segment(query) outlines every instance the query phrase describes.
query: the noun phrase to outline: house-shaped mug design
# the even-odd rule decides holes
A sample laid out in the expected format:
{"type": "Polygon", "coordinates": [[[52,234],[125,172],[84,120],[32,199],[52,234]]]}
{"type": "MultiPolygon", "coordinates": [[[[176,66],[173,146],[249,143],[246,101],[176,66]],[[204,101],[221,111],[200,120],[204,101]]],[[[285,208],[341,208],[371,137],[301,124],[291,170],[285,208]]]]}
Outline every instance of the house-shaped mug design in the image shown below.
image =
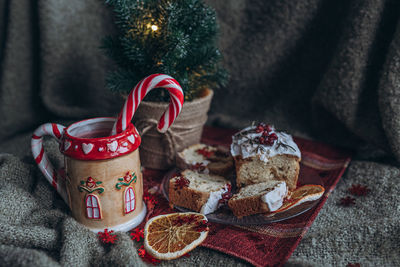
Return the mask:
{"type": "Polygon", "coordinates": [[[54,123],[46,123],[39,126],[32,135],[31,144],[32,154],[38,166],[46,178],[68,205],[74,218],[79,222],[95,232],[106,229],[117,231],[128,231],[138,226],[144,218],[146,213],[146,207],[143,201],[143,180],[138,149],[141,142],[141,138],[136,128],[131,122],[134,114],[141,101],[148,92],[156,88],[166,88],[171,96],[169,105],[157,125],[157,130],[161,133],[165,133],[177,117],[182,109],[184,100],[183,90],[179,84],[173,77],[163,74],[152,74],[138,83],[130,93],[118,117],[101,117],[87,119],[73,123],[67,127],[54,123]],[[64,171],[56,170],[49,161],[44,150],[42,137],[47,135],[51,136],[59,141],[59,148],[64,157],[64,171]]]}
{"type": "MultiPolygon", "coordinates": [[[[103,181],[96,181],[93,177],[89,176],[86,180],[81,180],[77,188],[78,188],[79,192],[84,193],[84,211],[86,218],[92,220],[99,220],[103,219],[102,209],[101,204],[101,197],[105,190],[103,186],[102,187],[103,181]]],[[[137,181],[137,177],[135,172],[129,172],[129,171],[125,173],[124,177],[118,177],[115,185],[116,193],[113,189],[111,193],[116,195],[120,194],[120,205],[115,206],[116,211],[119,207],[123,215],[125,215],[135,211],[136,207],[136,202],[135,185],[137,181]]]]}

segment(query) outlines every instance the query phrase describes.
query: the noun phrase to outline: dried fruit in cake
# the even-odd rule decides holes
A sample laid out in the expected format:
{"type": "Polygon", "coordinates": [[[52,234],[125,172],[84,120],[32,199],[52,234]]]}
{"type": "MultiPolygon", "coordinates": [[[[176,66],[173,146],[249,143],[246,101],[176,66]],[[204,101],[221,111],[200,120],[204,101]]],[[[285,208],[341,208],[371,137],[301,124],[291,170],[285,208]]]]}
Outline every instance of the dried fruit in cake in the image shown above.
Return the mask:
{"type": "Polygon", "coordinates": [[[283,132],[276,131],[274,127],[269,125],[260,123],[256,126],[251,126],[244,129],[234,135],[231,147],[231,153],[235,160],[237,183],[237,187],[242,187],[247,185],[260,183],[273,180],[278,180],[285,181],[290,190],[295,190],[300,168],[301,153],[298,147],[290,135],[283,132]]]}
{"type": "Polygon", "coordinates": [[[325,190],[321,185],[304,185],[294,190],[284,202],[282,206],[277,210],[272,212],[276,213],[284,211],[292,208],[301,204],[305,202],[312,201],[319,199],[323,194],[325,190]]]}
{"type": "Polygon", "coordinates": [[[181,174],[170,179],[169,184],[169,200],[171,207],[172,205],[183,207],[204,214],[208,214],[213,212],[218,209],[223,199],[226,199],[226,195],[231,191],[231,183],[223,177],[212,174],[201,173],[191,170],[184,170],[181,174]]]}
{"type": "Polygon", "coordinates": [[[283,181],[270,180],[266,182],[257,184],[249,185],[241,188],[239,192],[232,197],[228,202],[228,206],[232,211],[235,216],[239,218],[250,215],[275,211],[281,207],[284,199],[288,195],[288,190],[285,182],[283,181]]]}
{"type": "Polygon", "coordinates": [[[199,245],[204,241],[208,234],[207,218],[202,214],[191,212],[186,213],[174,213],[165,215],[161,215],[154,217],[147,222],[144,229],[144,246],[147,252],[157,259],[168,260],[175,259],[189,252],[199,245]]]}
{"type": "Polygon", "coordinates": [[[178,168],[183,169],[191,169],[200,171],[204,172],[208,172],[224,176],[229,174],[233,169],[233,160],[230,154],[229,150],[222,147],[216,147],[203,144],[195,144],[185,149],[177,154],[177,158],[176,160],[178,168]]]}

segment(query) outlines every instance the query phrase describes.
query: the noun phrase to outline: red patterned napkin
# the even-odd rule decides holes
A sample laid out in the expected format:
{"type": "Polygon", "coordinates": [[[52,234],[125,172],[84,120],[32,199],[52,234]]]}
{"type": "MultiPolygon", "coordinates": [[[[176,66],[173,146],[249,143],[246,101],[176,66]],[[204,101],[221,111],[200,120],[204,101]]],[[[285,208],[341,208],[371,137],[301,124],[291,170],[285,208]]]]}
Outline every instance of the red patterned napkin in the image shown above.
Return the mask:
{"type": "MultiPolygon", "coordinates": [[[[311,225],[332,191],[343,174],[350,161],[350,153],[325,144],[320,143],[299,138],[295,138],[295,141],[299,147],[302,153],[302,161],[301,165],[300,176],[306,177],[319,176],[324,183],[325,193],[318,204],[308,211],[298,216],[288,220],[264,225],[252,226],[235,226],[212,223],[208,237],[202,244],[202,246],[220,251],[237,257],[245,260],[256,266],[276,266],[283,265],[289,258],[311,225]]],[[[150,217],[175,211],[169,208],[168,203],[160,192],[160,183],[163,177],[164,173],[159,171],[149,170],[144,170],[144,187],[145,191],[156,192],[158,203],[150,217]]],[[[230,144],[232,134],[236,131],[232,130],[205,127],[203,134],[203,142],[208,144],[219,145],[226,145],[230,144]]]]}

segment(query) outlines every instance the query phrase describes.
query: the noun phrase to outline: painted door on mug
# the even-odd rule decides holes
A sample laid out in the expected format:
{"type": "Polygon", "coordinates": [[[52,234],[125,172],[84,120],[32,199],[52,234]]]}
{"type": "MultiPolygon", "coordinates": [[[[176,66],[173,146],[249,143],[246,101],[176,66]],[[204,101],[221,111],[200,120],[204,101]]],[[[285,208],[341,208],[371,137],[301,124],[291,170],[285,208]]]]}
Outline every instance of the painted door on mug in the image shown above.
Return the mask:
{"type": "Polygon", "coordinates": [[[99,181],[94,178],[89,176],[86,180],[81,180],[79,186],[78,184],[78,188],[79,192],[85,193],[84,201],[85,213],[87,218],[90,219],[102,219],[102,215],[100,202],[98,197],[95,193],[100,195],[101,194],[105,191],[104,187],[102,186],[103,182],[99,181]]]}
{"type": "Polygon", "coordinates": [[[115,188],[122,191],[123,193],[122,197],[123,201],[123,205],[122,209],[124,214],[128,214],[134,211],[136,207],[136,198],[135,194],[134,185],[136,183],[137,179],[135,172],[127,171],[123,177],[121,177],[117,178],[117,183],[115,184],[115,188]],[[125,190],[120,190],[124,187],[126,187],[125,190]]]}
{"type": "Polygon", "coordinates": [[[90,194],[86,196],[85,204],[86,202],[86,212],[87,218],[92,219],[101,219],[101,213],[99,200],[97,196],[92,194],[90,194]]]}
{"type": "Polygon", "coordinates": [[[132,187],[128,187],[125,191],[125,195],[124,199],[125,203],[125,214],[127,214],[135,210],[136,204],[135,198],[135,194],[133,189],[132,187]]]}

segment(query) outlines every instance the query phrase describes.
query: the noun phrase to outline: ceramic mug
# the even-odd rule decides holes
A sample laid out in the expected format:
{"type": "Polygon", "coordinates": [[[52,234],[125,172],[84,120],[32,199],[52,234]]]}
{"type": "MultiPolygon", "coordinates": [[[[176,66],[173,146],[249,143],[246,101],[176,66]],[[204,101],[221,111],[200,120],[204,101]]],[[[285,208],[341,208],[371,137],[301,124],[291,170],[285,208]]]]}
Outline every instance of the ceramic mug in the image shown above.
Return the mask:
{"type": "Polygon", "coordinates": [[[132,123],[120,134],[109,136],[115,122],[117,118],[102,117],[80,121],[72,124],[68,127],[53,123],[46,123],[37,128],[33,134],[31,144],[32,152],[36,162],[44,175],[70,207],[73,217],[79,222],[96,232],[101,231],[106,228],[116,231],[127,231],[136,227],[145,217],[146,209],[143,199],[143,182],[138,148],[140,144],[141,139],[136,129],[132,123]],[[61,173],[53,168],[43,149],[42,138],[45,134],[55,138],[59,143],[60,152],[64,155],[65,173],[61,173]]]}

